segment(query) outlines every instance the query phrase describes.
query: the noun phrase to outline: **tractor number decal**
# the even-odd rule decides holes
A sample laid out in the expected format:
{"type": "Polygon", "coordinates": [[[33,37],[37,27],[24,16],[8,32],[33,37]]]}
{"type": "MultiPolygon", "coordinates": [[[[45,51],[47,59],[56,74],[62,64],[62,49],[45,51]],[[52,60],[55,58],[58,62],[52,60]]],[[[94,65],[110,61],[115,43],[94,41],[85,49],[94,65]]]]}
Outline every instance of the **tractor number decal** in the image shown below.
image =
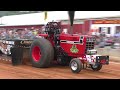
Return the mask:
{"type": "Polygon", "coordinates": [[[73,44],[71,49],[69,50],[73,53],[78,53],[79,50],[75,47],[77,46],[73,44]]]}

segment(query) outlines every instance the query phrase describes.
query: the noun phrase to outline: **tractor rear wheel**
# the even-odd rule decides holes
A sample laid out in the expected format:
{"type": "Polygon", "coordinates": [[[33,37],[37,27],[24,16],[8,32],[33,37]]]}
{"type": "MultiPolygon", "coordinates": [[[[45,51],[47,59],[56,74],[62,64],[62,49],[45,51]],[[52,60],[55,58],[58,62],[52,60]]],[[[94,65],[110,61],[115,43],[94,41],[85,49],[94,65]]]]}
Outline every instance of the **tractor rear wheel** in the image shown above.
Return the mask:
{"type": "Polygon", "coordinates": [[[70,65],[69,65],[73,73],[79,73],[82,69],[82,63],[79,59],[75,58],[74,58],[70,61],[70,65]]]}
{"type": "Polygon", "coordinates": [[[42,68],[49,67],[51,63],[54,58],[54,50],[52,45],[48,40],[43,38],[38,38],[40,39],[35,39],[32,44],[30,50],[30,60],[33,66],[35,67],[42,68]]]}

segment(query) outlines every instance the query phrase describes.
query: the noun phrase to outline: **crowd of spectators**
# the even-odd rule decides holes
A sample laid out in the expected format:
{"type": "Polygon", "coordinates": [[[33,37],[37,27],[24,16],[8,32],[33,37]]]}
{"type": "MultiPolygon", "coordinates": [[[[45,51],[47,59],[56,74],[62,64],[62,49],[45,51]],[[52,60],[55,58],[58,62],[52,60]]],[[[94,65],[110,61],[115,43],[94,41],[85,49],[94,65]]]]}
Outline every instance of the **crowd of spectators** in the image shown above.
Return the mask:
{"type": "Polygon", "coordinates": [[[1,29],[0,32],[0,39],[32,39],[36,38],[36,37],[39,33],[39,29],[30,29],[24,28],[26,29],[1,29]]]}

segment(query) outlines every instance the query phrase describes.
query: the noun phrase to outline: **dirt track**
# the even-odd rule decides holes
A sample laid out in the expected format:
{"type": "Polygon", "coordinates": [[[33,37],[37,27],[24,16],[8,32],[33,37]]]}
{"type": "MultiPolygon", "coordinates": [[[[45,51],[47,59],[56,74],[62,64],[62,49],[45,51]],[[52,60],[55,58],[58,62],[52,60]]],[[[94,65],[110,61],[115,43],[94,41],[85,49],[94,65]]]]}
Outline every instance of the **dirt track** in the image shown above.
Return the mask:
{"type": "MultiPolygon", "coordinates": [[[[32,67],[31,65],[25,65],[13,66],[9,63],[12,63],[8,61],[7,62],[2,60],[0,60],[0,79],[120,79],[120,63],[112,62],[111,61],[109,65],[102,66],[104,67],[98,72],[93,71],[90,69],[83,70],[78,74],[76,74],[72,73],[69,67],[58,66],[54,66],[50,68],[44,68],[44,69],[32,67]]],[[[2,58],[0,57],[0,59],[4,59],[2,58]]]]}

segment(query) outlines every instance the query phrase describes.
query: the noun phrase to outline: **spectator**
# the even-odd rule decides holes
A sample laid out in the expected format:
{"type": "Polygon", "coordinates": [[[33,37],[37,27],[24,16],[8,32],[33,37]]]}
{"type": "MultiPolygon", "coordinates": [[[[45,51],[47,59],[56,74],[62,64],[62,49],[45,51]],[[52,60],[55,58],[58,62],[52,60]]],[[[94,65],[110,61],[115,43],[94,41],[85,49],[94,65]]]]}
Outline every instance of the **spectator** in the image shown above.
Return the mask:
{"type": "Polygon", "coordinates": [[[45,34],[45,26],[42,26],[41,31],[42,34],[45,34]]]}
{"type": "Polygon", "coordinates": [[[22,39],[20,38],[24,35],[22,35],[22,30],[24,29],[18,29],[16,30],[15,39],[22,39]]]}
{"type": "Polygon", "coordinates": [[[31,30],[30,29],[26,29],[28,30],[25,30],[24,38],[27,39],[33,39],[34,37],[34,36],[31,30]]]}
{"type": "Polygon", "coordinates": [[[14,35],[14,39],[17,39],[18,34],[15,30],[14,35]]]}
{"type": "Polygon", "coordinates": [[[4,28],[1,32],[1,39],[6,39],[6,36],[7,34],[5,29],[4,28]]]}
{"type": "Polygon", "coordinates": [[[38,31],[37,30],[33,30],[33,34],[35,37],[38,33],[38,31]]]}

